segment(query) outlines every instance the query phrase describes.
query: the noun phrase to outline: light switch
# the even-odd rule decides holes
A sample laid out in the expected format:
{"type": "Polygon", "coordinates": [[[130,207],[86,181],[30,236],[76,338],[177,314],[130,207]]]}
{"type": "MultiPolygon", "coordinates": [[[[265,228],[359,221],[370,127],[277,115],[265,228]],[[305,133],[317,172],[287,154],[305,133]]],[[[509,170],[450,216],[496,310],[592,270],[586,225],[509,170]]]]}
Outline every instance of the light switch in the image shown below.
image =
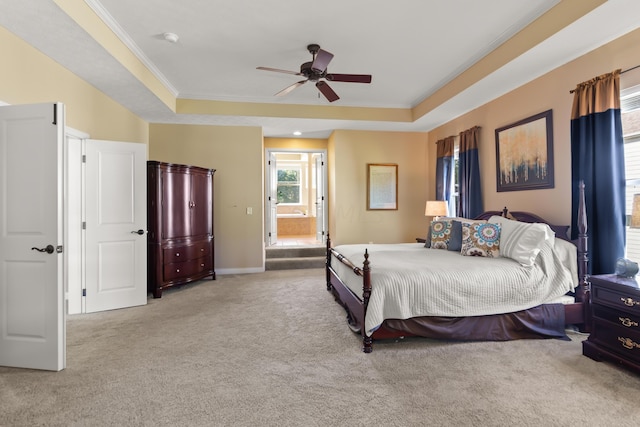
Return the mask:
{"type": "Polygon", "coordinates": [[[246,210],[246,214],[248,215],[252,215],[252,207],[247,207],[246,210]]]}

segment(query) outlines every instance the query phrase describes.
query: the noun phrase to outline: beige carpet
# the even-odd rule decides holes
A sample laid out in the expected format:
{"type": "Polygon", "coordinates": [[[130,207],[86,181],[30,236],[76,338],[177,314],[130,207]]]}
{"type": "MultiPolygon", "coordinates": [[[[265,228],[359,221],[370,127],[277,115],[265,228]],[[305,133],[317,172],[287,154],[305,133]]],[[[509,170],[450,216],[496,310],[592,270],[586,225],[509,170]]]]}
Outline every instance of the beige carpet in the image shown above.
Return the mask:
{"type": "Polygon", "coordinates": [[[597,363],[581,355],[582,335],[571,335],[572,341],[546,340],[476,343],[451,343],[420,339],[375,343],[372,355],[360,352],[361,340],[347,329],[344,312],[325,289],[323,269],[266,272],[248,275],[226,276],[165,292],[160,300],[150,299],[147,306],[88,315],[71,316],[68,320],[68,368],[60,373],[0,368],[0,426],[446,426],[639,426],[640,377],[606,363],[597,363]]]}

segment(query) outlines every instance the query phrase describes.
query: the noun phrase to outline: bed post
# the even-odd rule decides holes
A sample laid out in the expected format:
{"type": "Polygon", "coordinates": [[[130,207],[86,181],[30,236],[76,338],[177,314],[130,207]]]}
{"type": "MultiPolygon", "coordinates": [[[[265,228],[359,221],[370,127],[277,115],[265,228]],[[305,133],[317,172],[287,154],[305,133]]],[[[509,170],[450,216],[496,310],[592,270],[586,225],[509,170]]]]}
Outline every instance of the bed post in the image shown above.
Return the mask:
{"type": "Polygon", "coordinates": [[[576,300],[582,301],[584,309],[584,318],[585,322],[583,327],[585,332],[590,331],[590,287],[588,279],[588,237],[587,233],[588,229],[586,208],[585,195],[585,185],[583,179],[579,183],[579,204],[577,218],[577,231],[578,229],[577,244],[578,274],[579,284],[576,293],[576,300]]]}
{"type": "Polygon", "coordinates": [[[330,274],[329,270],[331,266],[331,243],[329,234],[327,234],[326,247],[326,258],[325,265],[326,283],[326,287],[327,291],[330,291],[332,287],[330,278],[330,274]]]}
{"type": "Polygon", "coordinates": [[[368,256],[369,258],[368,250],[365,250],[363,268],[363,322],[361,326],[361,332],[363,339],[363,346],[362,351],[366,353],[372,353],[372,338],[366,334],[366,329],[364,321],[366,314],[371,292],[370,270],[368,256]]]}

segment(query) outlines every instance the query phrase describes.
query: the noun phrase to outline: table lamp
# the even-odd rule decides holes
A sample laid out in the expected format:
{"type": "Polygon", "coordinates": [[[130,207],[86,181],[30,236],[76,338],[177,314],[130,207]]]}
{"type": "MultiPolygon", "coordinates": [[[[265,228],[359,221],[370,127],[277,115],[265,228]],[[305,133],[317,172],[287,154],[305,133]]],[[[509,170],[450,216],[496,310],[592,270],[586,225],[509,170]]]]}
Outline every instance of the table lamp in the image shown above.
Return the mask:
{"type": "Polygon", "coordinates": [[[448,207],[446,201],[427,201],[425,208],[425,216],[432,216],[436,220],[438,220],[440,216],[448,216],[448,207]]]}

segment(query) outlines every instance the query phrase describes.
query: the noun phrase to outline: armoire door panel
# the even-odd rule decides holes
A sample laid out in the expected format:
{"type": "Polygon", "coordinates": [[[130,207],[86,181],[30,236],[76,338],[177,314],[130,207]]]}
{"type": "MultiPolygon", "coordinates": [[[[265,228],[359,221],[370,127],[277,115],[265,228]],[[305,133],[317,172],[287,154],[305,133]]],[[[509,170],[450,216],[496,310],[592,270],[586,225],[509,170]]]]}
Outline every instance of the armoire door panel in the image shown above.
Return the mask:
{"type": "Polygon", "coordinates": [[[161,176],[165,182],[162,188],[162,208],[164,213],[163,218],[163,228],[162,239],[182,238],[191,235],[191,215],[190,206],[191,190],[190,177],[182,173],[178,173],[171,171],[165,171],[161,176]]]}

